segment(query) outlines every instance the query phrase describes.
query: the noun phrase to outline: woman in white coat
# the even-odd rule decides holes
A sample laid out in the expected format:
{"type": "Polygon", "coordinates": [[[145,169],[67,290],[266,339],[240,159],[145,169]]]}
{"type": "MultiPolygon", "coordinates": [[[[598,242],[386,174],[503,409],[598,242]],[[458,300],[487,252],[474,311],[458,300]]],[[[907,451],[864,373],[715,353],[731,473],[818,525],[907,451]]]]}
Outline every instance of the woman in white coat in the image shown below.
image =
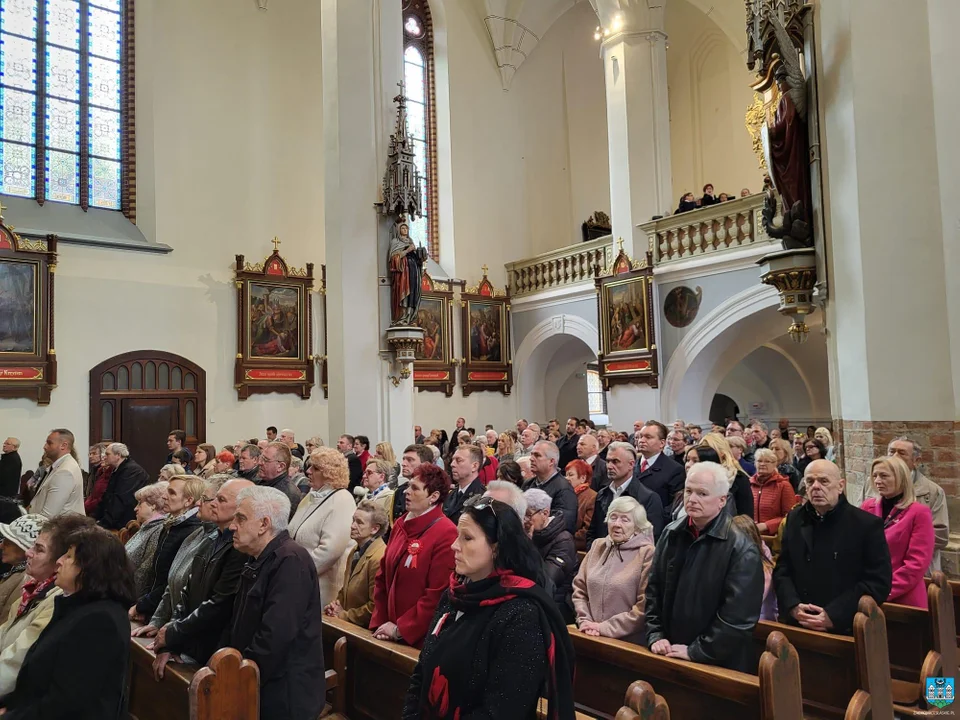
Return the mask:
{"type": "Polygon", "coordinates": [[[325,606],[336,599],[343,581],[351,543],[350,528],[356,505],[347,488],[349,484],[349,471],[346,458],[338,451],[332,448],[320,448],[310,455],[306,468],[311,490],[302,500],[289,524],[288,530],[291,537],[308,550],[314,561],[318,574],[321,603],[325,606]]]}

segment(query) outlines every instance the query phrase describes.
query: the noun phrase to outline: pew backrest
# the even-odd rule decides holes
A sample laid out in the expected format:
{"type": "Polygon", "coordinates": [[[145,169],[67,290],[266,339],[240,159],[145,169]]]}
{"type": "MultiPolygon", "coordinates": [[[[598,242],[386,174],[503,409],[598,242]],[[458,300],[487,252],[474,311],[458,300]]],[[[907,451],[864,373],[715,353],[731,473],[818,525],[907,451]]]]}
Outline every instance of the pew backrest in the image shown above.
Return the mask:
{"type": "Polygon", "coordinates": [[[259,670],[255,662],[243,658],[240,652],[233,648],[223,648],[214,654],[207,665],[196,672],[189,687],[190,720],[215,720],[226,718],[233,720],[259,720],[259,691],[260,681],[259,670]]]}
{"type": "Polygon", "coordinates": [[[762,716],[767,718],[798,717],[802,715],[802,702],[801,681],[799,657],[796,650],[781,632],[773,632],[768,637],[765,651],[761,656],[758,666],[762,716]]]}
{"type": "Polygon", "coordinates": [[[872,720],[894,720],[892,692],[885,619],[883,612],[874,600],[868,596],[863,596],[860,600],[854,620],[854,638],[856,649],[856,663],[860,687],[854,697],[847,714],[849,720],[865,718],[864,711],[868,712],[872,720]]]}

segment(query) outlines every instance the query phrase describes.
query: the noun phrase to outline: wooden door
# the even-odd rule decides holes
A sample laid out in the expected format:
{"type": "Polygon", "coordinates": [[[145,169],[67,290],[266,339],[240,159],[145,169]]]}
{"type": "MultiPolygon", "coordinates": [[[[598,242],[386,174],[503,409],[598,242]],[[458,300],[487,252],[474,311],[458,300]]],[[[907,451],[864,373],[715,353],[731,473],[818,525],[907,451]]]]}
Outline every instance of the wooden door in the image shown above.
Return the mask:
{"type": "Polygon", "coordinates": [[[120,435],[130,451],[130,455],[152,476],[156,475],[164,464],[169,453],[166,443],[170,430],[179,426],[179,403],[177,399],[151,398],[129,398],[120,401],[120,435]]]}
{"type": "Polygon", "coordinates": [[[90,442],[121,442],[127,445],[134,460],[155,477],[167,458],[166,439],[173,429],[182,429],[187,435],[186,445],[192,450],[205,441],[205,371],[187,359],[171,353],[147,350],[127,353],[108,359],[90,371],[90,442]]]}

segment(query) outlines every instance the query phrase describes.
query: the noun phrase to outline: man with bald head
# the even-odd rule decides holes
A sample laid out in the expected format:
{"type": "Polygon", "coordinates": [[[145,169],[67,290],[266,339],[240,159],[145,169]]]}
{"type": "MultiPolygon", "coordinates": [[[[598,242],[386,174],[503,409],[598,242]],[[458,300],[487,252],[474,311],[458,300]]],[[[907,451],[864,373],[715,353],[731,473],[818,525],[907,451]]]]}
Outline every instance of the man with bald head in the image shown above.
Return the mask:
{"type": "Polygon", "coordinates": [[[773,576],[778,602],[780,621],[816,631],[850,634],[860,597],[868,594],[879,604],[885,602],[891,590],[892,578],[891,562],[882,519],[850,505],[843,492],[845,483],[837,466],[829,460],[815,460],[808,465],[803,476],[808,502],[791,511],[786,518],[781,552],[773,576]]]}
{"type": "Polygon", "coordinates": [[[240,576],[248,557],[234,548],[233,533],[229,528],[237,509],[239,492],[255,484],[248,479],[236,478],[223,483],[210,503],[209,513],[218,530],[213,544],[204,544],[193,558],[188,583],[171,621],[160,630],[152,648],[158,653],[154,663],[154,672],[158,679],[162,678],[166,664],[172,660],[179,661],[179,655],[186,655],[190,660],[203,665],[218,648],[221,635],[232,617],[234,602],[240,583],[240,576]]]}
{"type": "Polygon", "coordinates": [[[609,482],[607,475],[606,461],[599,456],[600,448],[598,438],[594,435],[588,433],[580,436],[577,445],[577,457],[591,466],[592,472],[591,490],[598,491],[609,482]]]}

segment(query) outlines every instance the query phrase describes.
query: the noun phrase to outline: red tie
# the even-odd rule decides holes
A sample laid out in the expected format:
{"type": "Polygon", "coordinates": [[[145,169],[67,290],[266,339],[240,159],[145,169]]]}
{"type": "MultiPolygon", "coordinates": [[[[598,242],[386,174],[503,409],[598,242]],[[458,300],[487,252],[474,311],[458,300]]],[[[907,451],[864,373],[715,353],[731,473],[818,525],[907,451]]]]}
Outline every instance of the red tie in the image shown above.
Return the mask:
{"type": "Polygon", "coordinates": [[[643,457],[640,468],[641,473],[647,472],[646,471],[648,467],[647,460],[647,459],[643,457]]]}

